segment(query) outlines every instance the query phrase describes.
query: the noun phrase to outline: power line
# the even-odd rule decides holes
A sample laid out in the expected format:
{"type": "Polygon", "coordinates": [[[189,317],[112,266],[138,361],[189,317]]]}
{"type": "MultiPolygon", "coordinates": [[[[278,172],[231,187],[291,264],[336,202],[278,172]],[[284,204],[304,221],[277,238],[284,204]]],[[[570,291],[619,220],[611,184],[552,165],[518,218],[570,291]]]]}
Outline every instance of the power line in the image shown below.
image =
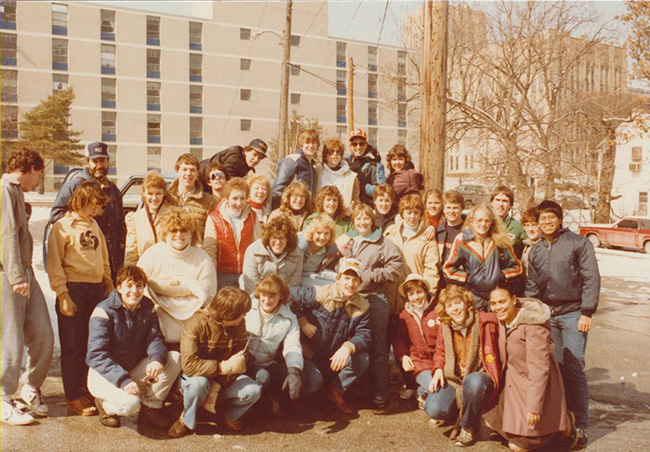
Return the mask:
{"type": "Polygon", "coordinates": [[[383,17],[381,23],[381,27],[379,32],[378,41],[377,39],[377,44],[378,46],[381,39],[381,37],[383,30],[385,21],[387,14],[388,8],[390,1],[391,0],[386,0],[386,5],[384,11],[383,17]]]}

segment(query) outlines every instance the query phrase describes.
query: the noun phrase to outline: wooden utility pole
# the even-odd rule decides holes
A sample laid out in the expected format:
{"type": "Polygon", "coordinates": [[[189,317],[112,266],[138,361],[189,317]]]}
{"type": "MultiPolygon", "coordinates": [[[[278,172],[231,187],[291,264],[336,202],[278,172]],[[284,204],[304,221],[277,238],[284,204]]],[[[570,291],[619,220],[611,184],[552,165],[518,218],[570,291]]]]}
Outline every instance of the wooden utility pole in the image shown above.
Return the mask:
{"type": "Polygon", "coordinates": [[[424,177],[426,188],[444,188],[445,123],[446,103],[448,2],[443,0],[426,0],[424,6],[424,37],[422,49],[420,149],[419,154],[420,170],[424,177]]]}
{"type": "Polygon", "coordinates": [[[278,160],[284,158],[288,152],[287,146],[288,124],[288,107],[289,89],[290,67],[291,33],[292,9],[292,0],[288,0],[286,6],[286,22],[282,41],[283,53],[283,57],[281,77],[281,88],[280,109],[279,122],[278,145],[278,160]]]}
{"type": "Polygon", "coordinates": [[[353,58],[349,56],[348,62],[349,66],[348,77],[348,132],[351,132],[354,128],[354,101],[353,97],[354,91],[354,73],[353,58]]]}

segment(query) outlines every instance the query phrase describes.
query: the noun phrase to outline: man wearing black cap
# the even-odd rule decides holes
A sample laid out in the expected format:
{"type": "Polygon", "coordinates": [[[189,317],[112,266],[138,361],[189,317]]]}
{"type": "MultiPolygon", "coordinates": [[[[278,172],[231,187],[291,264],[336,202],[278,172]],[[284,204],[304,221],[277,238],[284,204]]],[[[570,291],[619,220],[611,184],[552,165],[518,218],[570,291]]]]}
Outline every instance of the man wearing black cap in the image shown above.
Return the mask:
{"type": "Polygon", "coordinates": [[[255,168],[266,156],[268,146],[262,139],[253,139],[247,147],[236,146],[232,146],[219,152],[212,156],[212,158],[203,160],[200,164],[199,179],[203,185],[204,191],[210,194],[211,190],[206,181],[205,172],[211,162],[218,162],[225,166],[229,178],[240,177],[245,177],[251,171],[255,172],[255,168]]]}
{"type": "Polygon", "coordinates": [[[69,180],[60,188],[51,211],[48,227],[64,216],[68,209],[68,202],[72,196],[74,189],[84,181],[93,181],[99,184],[103,192],[109,199],[101,215],[94,217],[103,233],[107,243],[112,277],[115,281],[116,272],[123,266],[124,257],[126,230],[121,192],[116,185],[109,181],[107,176],[109,164],[108,144],[101,142],[93,142],[86,145],[85,156],[86,167],[79,176],[69,180]]]}

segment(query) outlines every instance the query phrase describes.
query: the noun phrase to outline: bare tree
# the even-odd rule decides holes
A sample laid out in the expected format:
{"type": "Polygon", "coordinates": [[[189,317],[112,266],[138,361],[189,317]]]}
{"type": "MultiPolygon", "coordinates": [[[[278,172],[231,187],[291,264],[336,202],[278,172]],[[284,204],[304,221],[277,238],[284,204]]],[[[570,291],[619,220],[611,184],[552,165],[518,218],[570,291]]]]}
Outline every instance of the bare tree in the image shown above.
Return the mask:
{"type": "Polygon", "coordinates": [[[650,1],[644,1],[626,0],[625,4],[629,12],[620,18],[630,25],[632,30],[627,42],[630,55],[635,61],[633,68],[636,76],[650,82],[650,1]]]}

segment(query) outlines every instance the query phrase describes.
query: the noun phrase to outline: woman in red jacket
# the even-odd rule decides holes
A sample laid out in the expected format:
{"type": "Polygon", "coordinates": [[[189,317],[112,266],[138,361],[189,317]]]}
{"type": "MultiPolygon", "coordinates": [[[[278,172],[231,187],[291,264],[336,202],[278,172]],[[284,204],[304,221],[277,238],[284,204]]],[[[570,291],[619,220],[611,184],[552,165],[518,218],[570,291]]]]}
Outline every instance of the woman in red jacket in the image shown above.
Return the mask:
{"type": "Polygon", "coordinates": [[[450,438],[457,440],[456,446],[468,446],[474,443],[474,430],[482,413],[497,396],[500,386],[500,362],[498,352],[498,323],[493,314],[476,311],[472,293],[458,285],[450,285],[441,291],[436,309],[442,321],[438,334],[433,363],[434,371],[425,405],[425,411],[431,418],[442,422],[456,420],[456,425],[450,438]]]}

